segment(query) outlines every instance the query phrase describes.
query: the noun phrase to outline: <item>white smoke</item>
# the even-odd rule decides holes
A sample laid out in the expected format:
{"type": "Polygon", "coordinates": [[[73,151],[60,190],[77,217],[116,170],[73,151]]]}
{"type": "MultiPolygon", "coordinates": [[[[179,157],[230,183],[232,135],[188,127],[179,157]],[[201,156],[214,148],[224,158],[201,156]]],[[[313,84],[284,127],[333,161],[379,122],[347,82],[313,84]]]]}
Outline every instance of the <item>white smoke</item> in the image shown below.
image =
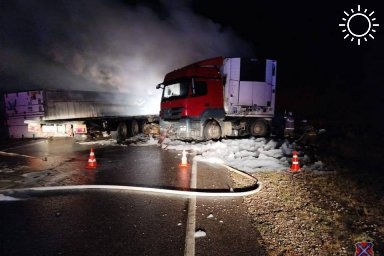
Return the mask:
{"type": "Polygon", "coordinates": [[[0,22],[6,22],[2,29],[7,38],[4,47],[0,47],[0,57],[5,65],[0,71],[0,76],[6,78],[10,83],[0,85],[3,89],[52,88],[125,92],[132,96],[128,103],[138,107],[138,114],[156,114],[159,110],[161,92],[155,89],[155,85],[161,82],[167,72],[198,60],[218,56],[243,56],[252,54],[250,47],[229,30],[222,30],[219,25],[204,17],[196,15],[190,7],[188,2],[180,1],[162,1],[163,11],[156,11],[144,5],[128,5],[116,0],[112,1],[95,0],[65,1],[15,0],[5,4],[1,14],[0,22]]]}

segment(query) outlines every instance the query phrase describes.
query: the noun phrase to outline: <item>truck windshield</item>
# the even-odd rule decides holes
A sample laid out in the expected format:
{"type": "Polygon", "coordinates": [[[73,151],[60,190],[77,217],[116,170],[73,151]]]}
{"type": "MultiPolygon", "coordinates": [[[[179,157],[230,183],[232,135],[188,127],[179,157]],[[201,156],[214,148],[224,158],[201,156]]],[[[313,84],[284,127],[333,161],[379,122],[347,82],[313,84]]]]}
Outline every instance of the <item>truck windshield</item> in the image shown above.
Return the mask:
{"type": "Polygon", "coordinates": [[[173,98],[179,98],[188,97],[189,87],[190,82],[186,80],[187,81],[182,81],[171,84],[165,86],[163,91],[163,95],[162,99],[165,100],[167,100],[173,98]]]}

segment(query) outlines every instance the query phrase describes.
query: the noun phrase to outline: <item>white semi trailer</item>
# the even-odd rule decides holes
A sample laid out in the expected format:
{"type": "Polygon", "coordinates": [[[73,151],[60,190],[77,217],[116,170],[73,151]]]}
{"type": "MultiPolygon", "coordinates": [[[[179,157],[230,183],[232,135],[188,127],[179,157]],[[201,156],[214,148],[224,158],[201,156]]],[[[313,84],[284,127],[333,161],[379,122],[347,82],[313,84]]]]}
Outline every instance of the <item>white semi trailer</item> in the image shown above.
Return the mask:
{"type": "Polygon", "coordinates": [[[139,133],[145,123],[156,122],[159,118],[155,115],[138,115],[134,110],[133,106],[129,104],[129,96],[125,94],[121,93],[86,91],[51,90],[41,89],[27,91],[9,92],[3,94],[5,115],[5,122],[8,132],[10,138],[37,138],[55,136],[72,136],[78,139],[86,137],[89,135],[93,136],[96,132],[104,132],[108,134],[112,131],[117,131],[117,138],[121,140],[139,133]]]}

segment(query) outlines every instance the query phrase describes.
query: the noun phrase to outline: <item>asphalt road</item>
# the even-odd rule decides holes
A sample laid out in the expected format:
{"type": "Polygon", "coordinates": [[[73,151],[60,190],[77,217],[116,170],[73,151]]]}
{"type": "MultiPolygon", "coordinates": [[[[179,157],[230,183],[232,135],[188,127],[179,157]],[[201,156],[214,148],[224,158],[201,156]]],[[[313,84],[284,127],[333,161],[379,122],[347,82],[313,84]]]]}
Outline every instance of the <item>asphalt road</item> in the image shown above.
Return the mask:
{"type": "MultiPolygon", "coordinates": [[[[0,204],[0,255],[192,255],[265,255],[265,251],[260,245],[261,237],[250,221],[243,198],[206,198],[123,191],[79,191],[75,190],[13,195],[22,200],[10,201],[4,200],[9,194],[3,195],[0,204]],[[206,234],[202,237],[194,238],[195,231],[206,234]]],[[[1,151],[17,155],[0,154],[0,185],[2,189],[39,186],[96,184],[105,185],[128,185],[185,190],[191,187],[192,175],[192,155],[188,156],[190,164],[186,169],[178,167],[181,157],[180,152],[164,150],[157,146],[128,146],[94,145],[98,168],[89,170],[86,167],[91,145],[81,145],[66,139],[56,139],[48,141],[38,141],[1,151]]],[[[210,164],[198,162],[196,166],[196,187],[208,189],[227,189],[232,186],[233,180],[223,168],[210,164]]]]}

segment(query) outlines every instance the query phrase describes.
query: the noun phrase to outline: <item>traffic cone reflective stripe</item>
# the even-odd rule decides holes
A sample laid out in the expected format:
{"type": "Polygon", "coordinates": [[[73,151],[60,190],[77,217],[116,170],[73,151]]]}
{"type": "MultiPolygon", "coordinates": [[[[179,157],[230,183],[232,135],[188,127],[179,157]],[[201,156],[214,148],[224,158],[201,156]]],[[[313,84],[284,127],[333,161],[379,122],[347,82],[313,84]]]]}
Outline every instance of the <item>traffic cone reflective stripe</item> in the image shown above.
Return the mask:
{"type": "Polygon", "coordinates": [[[97,164],[95,156],[93,149],[94,148],[91,148],[90,153],[89,160],[88,158],[88,163],[86,167],[86,168],[91,169],[93,169],[97,167],[97,164]]]}
{"type": "Polygon", "coordinates": [[[292,153],[293,153],[292,163],[290,169],[291,172],[296,172],[300,171],[300,167],[298,158],[298,154],[297,151],[293,151],[292,153]]]}

